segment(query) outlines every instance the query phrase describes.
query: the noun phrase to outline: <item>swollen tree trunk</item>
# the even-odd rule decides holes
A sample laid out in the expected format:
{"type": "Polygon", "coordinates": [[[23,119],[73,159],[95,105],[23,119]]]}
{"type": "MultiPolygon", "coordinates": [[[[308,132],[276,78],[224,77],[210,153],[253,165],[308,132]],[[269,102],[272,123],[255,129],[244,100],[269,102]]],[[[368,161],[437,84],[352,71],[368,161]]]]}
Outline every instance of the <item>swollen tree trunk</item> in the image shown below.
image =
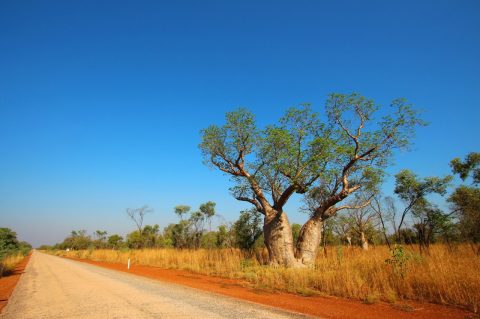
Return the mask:
{"type": "Polygon", "coordinates": [[[283,211],[279,212],[274,210],[266,211],[264,222],[264,228],[263,226],[265,244],[268,250],[270,262],[270,264],[275,266],[296,267],[300,267],[301,265],[295,258],[294,254],[292,230],[286,215],[283,211]]]}
{"type": "Polygon", "coordinates": [[[297,258],[298,262],[305,266],[310,267],[314,265],[316,258],[319,246],[321,242],[322,237],[323,221],[321,218],[310,218],[303,226],[300,232],[296,247],[295,257],[297,258]]]}
{"type": "Polygon", "coordinates": [[[348,235],[346,237],[347,242],[349,247],[351,247],[351,237],[352,236],[348,235]]]}
{"type": "Polygon", "coordinates": [[[360,233],[361,245],[363,250],[368,250],[369,248],[368,240],[366,239],[365,234],[363,231],[360,233]]]}

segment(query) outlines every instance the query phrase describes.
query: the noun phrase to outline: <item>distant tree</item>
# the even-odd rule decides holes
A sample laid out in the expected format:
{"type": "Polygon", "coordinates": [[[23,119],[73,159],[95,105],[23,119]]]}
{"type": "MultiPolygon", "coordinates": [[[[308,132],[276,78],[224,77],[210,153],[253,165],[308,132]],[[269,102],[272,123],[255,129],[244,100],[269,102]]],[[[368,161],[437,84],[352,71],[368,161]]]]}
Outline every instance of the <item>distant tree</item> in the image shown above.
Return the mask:
{"type": "Polygon", "coordinates": [[[95,241],[95,247],[97,248],[101,248],[105,247],[107,238],[107,231],[96,230],[94,233],[95,241]]]}
{"type": "Polygon", "coordinates": [[[39,246],[35,249],[40,250],[50,250],[54,249],[54,247],[50,245],[46,245],[44,244],[39,246]]]}
{"type": "Polygon", "coordinates": [[[218,229],[216,241],[216,244],[218,248],[224,248],[233,246],[231,244],[231,243],[229,231],[225,225],[220,225],[218,229]]]}
{"type": "Polygon", "coordinates": [[[161,239],[162,239],[162,246],[168,248],[174,247],[173,242],[174,244],[173,233],[173,227],[176,225],[172,223],[173,224],[170,224],[163,229],[163,235],[161,239]]]}
{"type": "Polygon", "coordinates": [[[428,251],[431,243],[435,241],[437,235],[448,234],[449,231],[453,226],[451,214],[445,213],[435,205],[432,204],[427,201],[423,201],[414,206],[412,213],[417,222],[413,225],[415,230],[417,231],[417,236],[421,251],[428,251]]]}
{"type": "MultiPolygon", "coordinates": [[[[377,194],[371,199],[370,206],[376,215],[381,226],[381,230],[384,237],[385,243],[388,245],[389,249],[392,249],[390,240],[387,228],[390,222],[396,236],[396,219],[397,211],[393,197],[386,197],[382,198],[381,196],[377,194]]],[[[395,239],[395,243],[399,240],[395,239]]]]}
{"type": "Polygon", "coordinates": [[[392,239],[396,240],[400,243],[414,244],[418,244],[418,237],[415,231],[411,228],[403,227],[405,228],[401,228],[398,232],[392,239]]]}
{"type": "Polygon", "coordinates": [[[274,125],[269,126],[264,130],[259,130],[256,126],[253,114],[243,108],[226,114],[226,124],[222,126],[212,125],[202,131],[202,141],[200,145],[205,162],[230,176],[235,184],[231,191],[237,200],[248,202],[264,216],[264,240],[269,253],[270,263],[290,267],[312,266],[316,258],[324,221],[349,205],[339,205],[343,200],[357,192],[374,188],[378,185],[395,149],[407,147],[417,125],[424,123],[418,119],[417,114],[405,100],[399,99],[392,102],[393,112],[380,118],[374,116],[380,107],[372,101],[354,93],[349,95],[331,94],[326,103],[327,121],[321,122],[319,115],[306,105],[300,108],[292,108],[274,125]],[[301,231],[295,247],[291,228],[283,207],[294,193],[311,195],[317,202],[301,231]]]}
{"type": "Polygon", "coordinates": [[[466,241],[470,242],[478,255],[480,255],[480,188],[477,186],[480,182],[480,153],[469,153],[463,162],[457,158],[451,161],[452,170],[455,174],[459,174],[460,178],[464,181],[471,176],[472,178],[472,186],[462,185],[456,188],[450,196],[448,200],[452,205],[459,219],[459,227],[462,238],[466,241]]]}
{"type": "Polygon", "coordinates": [[[472,152],[467,155],[464,161],[458,158],[453,159],[450,164],[452,168],[453,173],[459,175],[461,179],[465,181],[471,175],[473,182],[473,184],[476,185],[480,184],[480,153],[472,152]]]}
{"type": "Polygon", "coordinates": [[[135,230],[128,234],[127,233],[126,242],[128,247],[131,248],[136,249],[140,249],[144,247],[144,239],[141,233],[137,230],[135,230]]]}
{"type": "Polygon", "coordinates": [[[203,234],[201,238],[201,245],[199,245],[203,248],[210,249],[216,248],[217,246],[217,238],[218,240],[217,232],[213,231],[208,231],[204,233],[203,234]]]}
{"type": "Polygon", "coordinates": [[[398,235],[407,215],[416,207],[425,207],[428,202],[426,197],[431,194],[445,195],[447,188],[452,180],[452,176],[446,176],[442,178],[436,177],[428,177],[421,179],[419,177],[409,170],[403,170],[395,175],[396,182],[394,191],[404,203],[405,207],[401,215],[400,222],[396,231],[398,235]]]}
{"type": "Polygon", "coordinates": [[[352,240],[353,234],[348,217],[344,215],[338,215],[333,218],[328,220],[331,224],[332,229],[334,233],[340,240],[340,242],[345,243],[349,246],[353,245],[352,244],[352,240]]]}
{"type": "Polygon", "coordinates": [[[116,249],[120,248],[122,246],[123,242],[123,237],[117,234],[114,234],[108,237],[108,244],[109,248],[116,249]]]}
{"type": "Polygon", "coordinates": [[[346,220],[349,228],[351,232],[355,233],[359,238],[361,246],[363,250],[369,250],[369,237],[371,238],[378,221],[377,216],[374,211],[367,206],[357,209],[349,210],[347,214],[346,220]]]}
{"type": "Polygon", "coordinates": [[[191,239],[189,232],[189,222],[184,220],[182,221],[181,221],[177,224],[173,224],[171,229],[171,233],[172,243],[173,247],[182,249],[183,248],[193,247],[193,239],[191,239]]]}
{"type": "Polygon", "coordinates": [[[196,211],[192,213],[188,221],[190,223],[186,225],[190,226],[184,229],[191,232],[189,237],[191,238],[193,246],[194,249],[200,248],[201,244],[201,238],[202,238],[205,226],[206,216],[200,211],[196,211]]]}
{"type": "Polygon", "coordinates": [[[158,224],[156,224],[152,226],[150,225],[146,225],[143,229],[142,235],[143,239],[143,247],[150,248],[157,247],[157,246],[159,242],[160,228],[158,224]]]}
{"type": "Polygon", "coordinates": [[[17,234],[15,232],[8,228],[0,228],[0,261],[7,255],[18,250],[20,245],[17,238],[17,234]]]}
{"type": "Polygon", "coordinates": [[[180,220],[183,220],[183,216],[187,214],[190,211],[191,207],[186,205],[177,205],[179,206],[175,206],[174,210],[175,214],[177,214],[179,216],[180,220]]]}
{"type": "Polygon", "coordinates": [[[76,230],[78,231],[73,230],[70,235],[66,238],[64,240],[59,246],[60,249],[72,249],[79,250],[86,249],[92,246],[93,246],[93,244],[90,236],[87,235],[87,231],[85,230],[76,230]]]}
{"type": "Polygon", "coordinates": [[[128,207],[126,211],[131,220],[134,221],[137,227],[140,237],[142,234],[143,228],[142,228],[145,215],[154,211],[151,209],[146,205],[144,206],[139,208],[133,209],[129,208],[128,207]]]}
{"type": "Polygon", "coordinates": [[[187,227],[183,227],[183,230],[190,232],[189,236],[191,239],[193,244],[193,248],[200,248],[202,245],[202,238],[204,234],[205,230],[205,223],[209,223],[211,230],[211,219],[215,214],[215,202],[210,201],[200,205],[199,210],[192,212],[188,221],[187,227]]]}
{"type": "Polygon", "coordinates": [[[5,251],[15,250],[18,249],[19,243],[17,238],[17,234],[15,232],[8,228],[0,228],[0,252],[5,251]]]}
{"type": "Polygon", "coordinates": [[[209,201],[205,203],[200,205],[199,209],[201,213],[202,213],[209,224],[209,229],[211,232],[211,219],[215,214],[215,209],[216,203],[212,202],[213,201],[209,201]]]}

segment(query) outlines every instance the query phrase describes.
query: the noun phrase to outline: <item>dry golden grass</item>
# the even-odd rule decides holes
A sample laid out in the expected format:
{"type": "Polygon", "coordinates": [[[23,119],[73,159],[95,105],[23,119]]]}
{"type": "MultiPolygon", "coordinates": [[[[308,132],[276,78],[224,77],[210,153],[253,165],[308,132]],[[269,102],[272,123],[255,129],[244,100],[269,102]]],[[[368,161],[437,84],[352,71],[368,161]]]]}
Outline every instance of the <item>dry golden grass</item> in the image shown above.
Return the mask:
{"type": "Polygon", "coordinates": [[[368,304],[379,300],[394,302],[399,299],[419,300],[465,307],[477,313],[480,302],[480,260],[467,245],[457,246],[453,249],[443,245],[432,245],[429,255],[420,255],[416,247],[406,247],[404,257],[395,259],[391,264],[384,261],[392,257],[387,247],[372,247],[367,253],[358,248],[334,247],[327,248],[327,256],[320,252],[314,269],[289,269],[264,266],[267,257],[265,251],[252,254],[236,249],[200,250],[151,249],[123,251],[102,250],[80,251],[56,251],[57,255],[126,264],[130,256],[132,263],[164,268],[183,269],[202,274],[242,279],[261,289],[286,291],[306,295],[325,294],[362,300],[368,304]]]}
{"type": "Polygon", "coordinates": [[[20,253],[16,255],[10,255],[6,257],[0,261],[0,278],[12,271],[19,262],[22,261],[25,256],[20,253]]]}

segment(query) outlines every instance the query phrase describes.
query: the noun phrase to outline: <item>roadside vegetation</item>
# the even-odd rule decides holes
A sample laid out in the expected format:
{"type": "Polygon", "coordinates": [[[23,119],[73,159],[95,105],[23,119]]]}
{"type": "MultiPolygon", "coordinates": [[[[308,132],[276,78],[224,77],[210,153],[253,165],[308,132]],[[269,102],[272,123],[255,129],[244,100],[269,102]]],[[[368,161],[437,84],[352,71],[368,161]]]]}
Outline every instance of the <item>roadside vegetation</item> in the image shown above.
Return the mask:
{"type": "Polygon", "coordinates": [[[17,236],[15,232],[8,228],[0,228],[0,278],[4,276],[9,274],[15,267],[30,251],[32,247],[26,242],[18,242],[17,236]]]}

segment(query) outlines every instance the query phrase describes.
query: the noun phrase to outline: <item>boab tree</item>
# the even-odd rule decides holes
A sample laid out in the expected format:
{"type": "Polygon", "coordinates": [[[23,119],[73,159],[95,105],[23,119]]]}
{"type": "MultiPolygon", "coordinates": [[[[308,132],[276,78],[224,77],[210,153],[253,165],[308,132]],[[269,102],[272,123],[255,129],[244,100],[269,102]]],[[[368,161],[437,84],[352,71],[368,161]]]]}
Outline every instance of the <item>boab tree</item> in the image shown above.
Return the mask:
{"type": "Polygon", "coordinates": [[[373,118],[380,107],[372,101],[354,93],[349,95],[339,94],[330,94],[325,106],[327,117],[323,119],[307,105],[289,109],[278,122],[261,130],[256,127],[253,114],[242,108],[226,114],[226,123],[222,126],[212,125],[202,131],[201,149],[206,163],[230,176],[235,184],[230,190],[237,200],[251,203],[264,217],[264,237],[271,264],[292,267],[308,266],[314,263],[320,241],[323,221],[343,209],[352,207],[341,202],[354,193],[372,191],[381,180],[383,169],[387,166],[395,149],[407,147],[416,126],[422,124],[413,108],[402,99],[394,100],[391,105],[393,111],[378,119],[373,118]],[[294,245],[291,229],[284,207],[294,193],[309,197],[310,217],[301,230],[296,245],[294,245]]]}

